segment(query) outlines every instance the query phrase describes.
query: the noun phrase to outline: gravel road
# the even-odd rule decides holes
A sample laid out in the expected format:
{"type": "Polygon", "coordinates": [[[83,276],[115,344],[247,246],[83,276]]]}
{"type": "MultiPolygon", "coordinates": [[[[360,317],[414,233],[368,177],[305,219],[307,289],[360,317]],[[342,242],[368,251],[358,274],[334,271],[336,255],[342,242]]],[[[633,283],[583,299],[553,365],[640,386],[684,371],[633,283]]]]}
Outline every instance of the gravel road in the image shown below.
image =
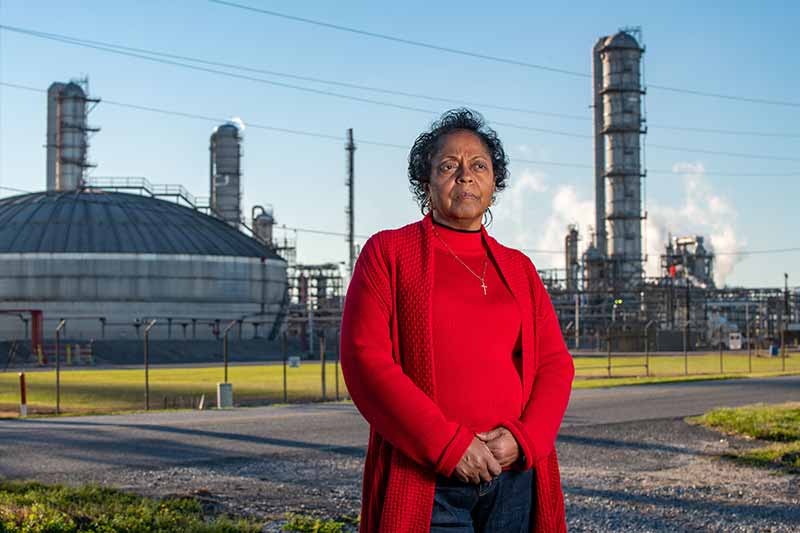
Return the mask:
{"type": "MultiPolygon", "coordinates": [[[[752,441],[727,437],[700,427],[691,426],[678,418],[564,428],[558,442],[570,532],[665,532],[690,531],[737,532],[797,532],[800,528],[800,476],[735,465],[719,456],[726,451],[755,446],[752,441]]],[[[285,522],[284,512],[293,511],[329,518],[358,514],[363,454],[331,449],[299,452],[259,460],[243,459],[158,469],[112,469],[77,477],[61,475],[41,476],[50,481],[71,483],[89,481],[113,485],[148,495],[193,495],[199,497],[210,511],[222,511],[268,521],[264,531],[277,532],[285,522]]]]}
{"type": "MultiPolygon", "coordinates": [[[[263,531],[279,531],[287,510],[331,518],[358,514],[367,428],[351,405],[328,405],[234,410],[228,413],[165,413],[119,417],[84,417],[58,420],[0,421],[0,475],[70,483],[99,482],[150,495],[196,495],[210,510],[247,515],[269,522],[263,531]],[[20,443],[22,453],[5,443],[20,443]]],[[[707,403],[726,405],[797,398],[800,380],[786,378],[762,383],[758,390],[750,380],[741,390],[736,383],[654,387],[633,387],[595,391],[576,391],[558,441],[570,531],[671,532],[675,531],[776,532],[800,531],[800,476],[739,466],[720,457],[723,452],[757,445],[753,441],[729,437],[683,422],[683,416],[707,410],[707,403]],[[691,396],[698,396],[698,404],[686,403],[691,396]]]]}

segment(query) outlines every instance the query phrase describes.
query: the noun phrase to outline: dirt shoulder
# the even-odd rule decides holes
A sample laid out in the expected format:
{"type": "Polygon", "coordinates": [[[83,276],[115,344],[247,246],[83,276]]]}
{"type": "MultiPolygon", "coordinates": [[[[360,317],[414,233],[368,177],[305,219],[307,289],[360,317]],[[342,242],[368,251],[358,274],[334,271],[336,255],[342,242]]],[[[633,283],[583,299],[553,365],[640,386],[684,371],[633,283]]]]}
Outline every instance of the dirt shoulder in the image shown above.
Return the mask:
{"type": "MultiPolygon", "coordinates": [[[[758,446],[753,441],[726,436],[699,426],[689,425],[679,418],[564,428],[558,442],[570,532],[625,531],[635,532],[668,531],[795,531],[800,519],[800,476],[734,464],[720,456],[732,450],[758,446]]],[[[363,452],[333,453],[329,450],[308,450],[292,455],[202,463],[156,470],[112,470],[81,479],[60,479],[56,473],[44,481],[105,483],[150,495],[196,494],[208,509],[250,516],[270,522],[264,531],[279,531],[288,510],[329,518],[358,514],[359,508],[363,452]]]]}

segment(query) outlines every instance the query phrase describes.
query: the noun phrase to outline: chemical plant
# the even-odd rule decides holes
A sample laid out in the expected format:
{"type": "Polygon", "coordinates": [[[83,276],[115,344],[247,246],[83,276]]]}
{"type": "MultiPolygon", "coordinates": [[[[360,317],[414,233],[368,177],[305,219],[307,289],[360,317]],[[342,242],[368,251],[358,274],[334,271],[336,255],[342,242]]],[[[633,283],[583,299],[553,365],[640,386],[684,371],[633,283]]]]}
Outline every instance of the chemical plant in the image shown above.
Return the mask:
{"type": "Polygon", "coordinates": [[[642,63],[644,47],[640,45],[640,31],[631,29],[598,39],[592,51],[593,64],[595,225],[591,239],[583,254],[579,256],[580,235],[577,226],[567,227],[564,268],[542,272],[556,307],[564,334],[570,347],[620,351],[692,349],[727,345],[729,333],[737,332],[752,345],[765,346],[791,339],[796,343],[800,330],[800,298],[797,292],[790,294],[788,287],[771,289],[717,288],[713,282],[714,254],[705,248],[703,235],[670,238],[660,259],[661,273],[655,278],[645,277],[642,238],[645,217],[642,183],[647,171],[642,167],[646,118],[643,113],[644,86],[642,63]]]}
{"type": "Polygon", "coordinates": [[[318,330],[337,326],[344,282],[338,265],[296,265],[294,245],[285,238],[281,244],[273,239],[274,218],[272,207],[254,206],[248,225],[241,211],[243,125],[235,120],[216,127],[209,138],[209,198],[197,198],[180,185],[154,185],[144,178],[87,177],[89,137],[99,129],[88,126],[88,114],[100,100],[88,97],[88,82],[81,80],[68,83],[53,83],[48,92],[46,190],[0,199],[0,296],[0,335],[11,351],[47,359],[54,330],[64,320],[60,334],[78,354],[87,353],[120,363],[130,354],[139,353],[142,336],[146,328],[156,351],[177,360],[190,349],[194,357],[218,353],[217,341],[228,329],[241,350],[260,357],[280,354],[279,335],[288,328],[313,339],[315,322],[318,330]]]}
{"type": "MultiPolygon", "coordinates": [[[[197,198],[180,185],[156,185],[143,178],[87,177],[89,138],[99,129],[88,126],[88,114],[101,100],[89,97],[85,81],[52,84],[47,94],[46,187],[44,191],[0,199],[0,337],[22,351],[47,355],[47,346],[60,323],[62,337],[118,363],[138,351],[145,329],[172,360],[218,353],[218,340],[231,332],[242,353],[253,352],[259,357],[279,354],[280,333],[286,332],[308,352],[314,352],[318,332],[335,330],[340,322],[345,283],[340,263],[298,265],[294,241],[276,239],[273,208],[266,204],[252,208],[249,220],[243,216],[242,193],[243,124],[235,120],[215,127],[209,141],[209,197],[197,198]]],[[[564,268],[541,271],[556,308],[564,335],[570,348],[620,351],[693,349],[720,346],[734,333],[750,345],[797,342],[800,334],[800,295],[785,288],[731,288],[714,286],[714,253],[699,234],[670,238],[660,258],[660,274],[648,278],[644,271],[643,223],[647,220],[643,194],[645,134],[642,33],[632,28],[598,40],[592,50],[595,228],[566,227],[564,268]]],[[[352,171],[354,147],[351,129],[346,149],[349,159],[349,269],[354,263],[352,171]]]]}

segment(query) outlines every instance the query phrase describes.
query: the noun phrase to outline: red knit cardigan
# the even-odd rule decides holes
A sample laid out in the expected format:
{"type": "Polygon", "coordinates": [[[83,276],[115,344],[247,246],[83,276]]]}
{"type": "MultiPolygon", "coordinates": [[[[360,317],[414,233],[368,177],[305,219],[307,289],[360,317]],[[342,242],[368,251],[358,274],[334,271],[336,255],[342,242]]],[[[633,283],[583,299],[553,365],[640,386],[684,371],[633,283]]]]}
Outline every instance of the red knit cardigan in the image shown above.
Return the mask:
{"type": "MultiPolygon", "coordinates": [[[[386,532],[420,533],[429,531],[437,472],[449,476],[474,435],[473,431],[445,418],[436,404],[431,315],[433,268],[433,227],[430,214],[422,220],[399,229],[379,232],[366,242],[360,254],[347,294],[341,332],[341,366],[350,396],[371,427],[362,485],[361,533],[386,532]]],[[[490,252],[519,306],[522,317],[522,375],[523,397],[529,399],[520,419],[504,422],[517,440],[526,460],[524,469],[535,468],[535,518],[530,532],[545,533],[566,531],[564,504],[554,443],[568,403],[574,371],[573,361],[565,346],[552,303],[531,261],[522,253],[499,244],[482,229],[490,252]]]]}

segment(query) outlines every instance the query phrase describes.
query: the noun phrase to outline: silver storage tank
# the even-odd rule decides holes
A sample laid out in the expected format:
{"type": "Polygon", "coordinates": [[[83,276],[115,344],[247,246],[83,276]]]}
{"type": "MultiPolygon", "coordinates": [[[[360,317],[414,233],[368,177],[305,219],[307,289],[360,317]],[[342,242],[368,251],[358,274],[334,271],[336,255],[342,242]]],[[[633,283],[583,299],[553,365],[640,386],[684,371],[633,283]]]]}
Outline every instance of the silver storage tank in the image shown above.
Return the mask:
{"type": "MultiPolygon", "coordinates": [[[[267,332],[279,317],[287,280],[286,262],[266,246],[214,217],[168,201],[132,194],[91,190],[64,192],[43,192],[0,199],[0,300],[5,308],[43,309],[45,334],[51,334],[60,318],[68,318],[69,337],[87,339],[133,339],[138,335],[137,325],[148,319],[158,318],[160,326],[152,331],[153,339],[166,338],[169,330],[163,324],[174,323],[174,337],[181,328],[189,338],[214,339],[215,326],[234,320],[244,320],[244,335],[267,332]]],[[[2,322],[0,336],[11,338],[22,338],[22,324],[2,322]]]]}

